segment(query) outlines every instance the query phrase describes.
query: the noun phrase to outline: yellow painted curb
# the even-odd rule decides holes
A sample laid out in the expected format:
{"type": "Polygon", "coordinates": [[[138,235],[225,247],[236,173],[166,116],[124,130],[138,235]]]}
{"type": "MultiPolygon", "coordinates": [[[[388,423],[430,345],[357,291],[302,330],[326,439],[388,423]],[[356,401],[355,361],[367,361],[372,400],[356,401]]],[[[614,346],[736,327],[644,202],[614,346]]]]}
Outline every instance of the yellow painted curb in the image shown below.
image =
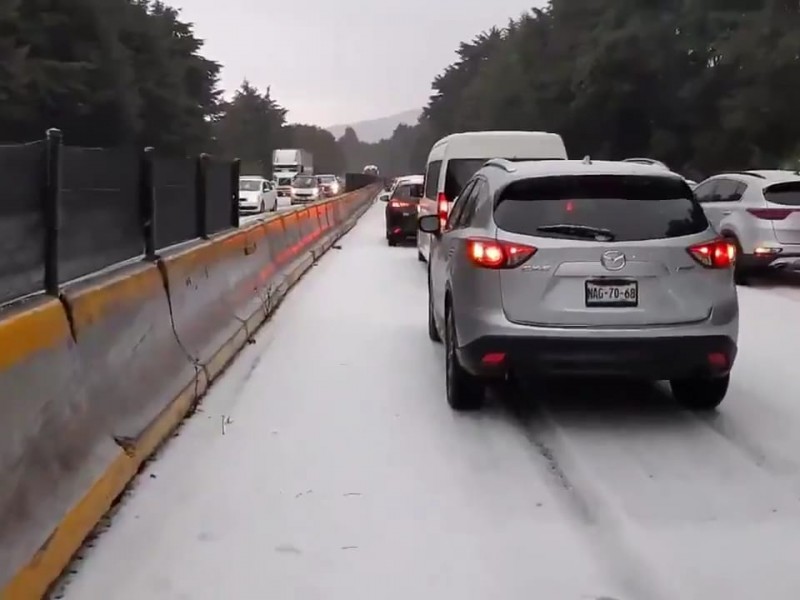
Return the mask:
{"type": "Polygon", "coordinates": [[[135,475],[142,464],[180,423],[193,404],[196,394],[204,390],[205,385],[197,379],[184,389],[178,397],[154,422],[144,433],[130,455],[121,451],[111,464],[84,496],[65,516],[55,531],[27,565],[21,569],[2,591],[1,600],[40,600],[69,564],[86,539],[135,475]]]}

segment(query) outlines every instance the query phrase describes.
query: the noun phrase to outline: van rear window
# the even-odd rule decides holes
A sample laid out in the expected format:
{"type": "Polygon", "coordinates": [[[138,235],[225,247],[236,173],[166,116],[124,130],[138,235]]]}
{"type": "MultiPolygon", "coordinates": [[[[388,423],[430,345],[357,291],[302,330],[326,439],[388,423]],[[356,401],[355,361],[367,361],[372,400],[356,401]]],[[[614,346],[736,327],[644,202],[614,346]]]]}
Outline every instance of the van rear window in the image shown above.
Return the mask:
{"type": "MultiPolygon", "coordinates": [[[[467,159],[452,159],[448,161],[445,182],[445,194],[448,200],[452,202],[460,193],[466,183],[471,179],[473,175],[485,165],[492,158],[469,158],[467,159]]],[[[558,158],[541,158],[537,159],[527,158],[507,158],[505,159],[514,162],[523,162],[537,160],[564,160],[560,157],[558,158]]],[[[504,158],[502,157],[491,157],[494,158],[504,158]]]]}
{"type": "Polygon", "coordinates": [[[702,209],[685,182],[672,178],[653,176],[583,175],[536,178],[514,182],[503,190],[495,207],[494,218],[498,227],[509,232],[540,237],[552,237],[566,239],[601,240],[593,232],[602,231],[614,241],[636,241],[684,236],[703,232],[710,226],[702,209]]]}
{"type": "Polygon", "coordinates": [[[774,184],[764,190],[764,196],[767,201],[772,203],[790,206],[800,206],[800,181],[795,182],[789,182],[774,184]]]}
{"type": "Polygon", "coordinates": [[[447,162],[444,193],[449,201],[453,201],[460,193],[464,186],[481,167],[486,163],[488,159],[452,159],[447,162]]]}

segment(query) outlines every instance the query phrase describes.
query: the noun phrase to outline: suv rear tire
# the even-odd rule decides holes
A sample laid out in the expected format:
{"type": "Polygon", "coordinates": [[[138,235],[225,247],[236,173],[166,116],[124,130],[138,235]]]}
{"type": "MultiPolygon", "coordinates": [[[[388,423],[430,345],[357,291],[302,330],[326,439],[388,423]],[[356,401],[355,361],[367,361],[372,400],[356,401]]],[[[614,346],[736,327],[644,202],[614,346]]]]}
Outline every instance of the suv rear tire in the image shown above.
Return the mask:
{"type": "Polygon", "coordinates": [[[482,381],[469,373],[459,364],[456,352],[457,344],[454,316],[452,310],[447,310],[445,338],[446,352],[446,391],[448,403],[453,410],[460,411],[473,411],[481,408],[484,399],[485,387],[482,381]]]}
{"type": "Polygon", "coordinates": [[[710,411],[716,409],[721,403],[725,397],[729,386],[730,374],[722,377],[708,378],[694,378],[671,380],[670,385],[673,395],[678,402],[690,410],[703,411],[710,411]]]}
{"type": "MultiPolygon", "coordinates": [[[[738,285],[747,286],[750,282],[750,278],[752,274],[752,270],[746,267],[741,260],[738,260],[737,261],[734,267],[734,282],[738,285]]],[[[732,235],[725,235],[725,239],[734,244],[736,248],[736,255],[738,259],[742,256],[742,248],[738,239],[732,235]]]]}

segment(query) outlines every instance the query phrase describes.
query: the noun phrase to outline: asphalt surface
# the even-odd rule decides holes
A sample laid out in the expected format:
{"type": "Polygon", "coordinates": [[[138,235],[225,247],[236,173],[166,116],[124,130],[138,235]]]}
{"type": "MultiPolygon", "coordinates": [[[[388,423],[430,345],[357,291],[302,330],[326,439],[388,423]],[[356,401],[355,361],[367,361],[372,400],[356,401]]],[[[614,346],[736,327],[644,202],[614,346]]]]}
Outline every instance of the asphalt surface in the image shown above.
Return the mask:
{"type": "Polygon", "coordinates": [[[199,411],[146,469],[111,520],[110,526],[87,548],[56,595],[68,599],[395,600],[421,599],[586,600],[797,600],[800,589],[800,398],[797,392],[797,341],[800,337],[800,288],[774,282],[740,290],[742,315],[741,348],[729,395],[716,415],[700,417],[678,409],[661,386],[600,385],[595,382],[573,382],[525,392],[507,392],[476,415],[452,414],[444,399],[443,349],[426,338],[426,273],[413,248],[389,248],[384,240],[382,207],[379,203],[308,275],[210,393],[199,411]]]}

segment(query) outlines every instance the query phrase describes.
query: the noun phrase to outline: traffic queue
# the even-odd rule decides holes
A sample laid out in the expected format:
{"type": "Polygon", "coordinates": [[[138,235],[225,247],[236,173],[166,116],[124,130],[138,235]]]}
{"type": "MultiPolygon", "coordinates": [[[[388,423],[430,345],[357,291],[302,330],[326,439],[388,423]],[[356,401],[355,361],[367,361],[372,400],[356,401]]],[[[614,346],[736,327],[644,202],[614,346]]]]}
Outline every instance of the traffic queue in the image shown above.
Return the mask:
{"type": "Polygon", "coordinates": [[[770,170],[723,173],[696,184],[655,159],[570,160],[560,135],[548,132],[488,131],[452,134],[432,146],[423,175],[398,176],[380,197],[385,203],[385,233],[388,246],[415,239],[418,259],[427,265],[429,338],[444,345],[447,402],[455,411],[480,408],[486,387],[502,381],[557,376],[605,376],[669,382],[675,400],[692,411],[714,410],[725,398],[738,349],[739,312],[736,286],[767,270],[800,269],[800,171],[770,170]]]}

